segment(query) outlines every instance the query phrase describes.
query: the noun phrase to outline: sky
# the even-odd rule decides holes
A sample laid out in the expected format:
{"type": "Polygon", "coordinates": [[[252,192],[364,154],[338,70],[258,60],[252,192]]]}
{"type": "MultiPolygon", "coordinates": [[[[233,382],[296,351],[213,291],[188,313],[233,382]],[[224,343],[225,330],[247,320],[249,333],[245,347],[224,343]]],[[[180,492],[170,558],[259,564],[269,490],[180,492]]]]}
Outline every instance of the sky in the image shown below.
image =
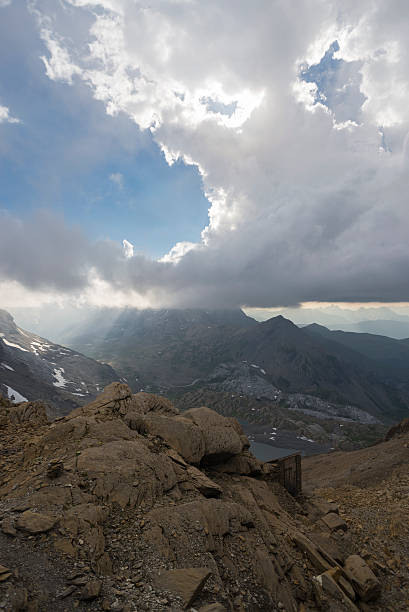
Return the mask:
{"type": "Polygon", "coordinates": [[[240,0],[55,0],[0,0],[0,306],[52,303],[107,305],[279,308],[308,303],[380,304],[409,302],[409,217],[408,202],[409,162],[409,6],[406,0],[260,0],[256,3],[240,0]]]}

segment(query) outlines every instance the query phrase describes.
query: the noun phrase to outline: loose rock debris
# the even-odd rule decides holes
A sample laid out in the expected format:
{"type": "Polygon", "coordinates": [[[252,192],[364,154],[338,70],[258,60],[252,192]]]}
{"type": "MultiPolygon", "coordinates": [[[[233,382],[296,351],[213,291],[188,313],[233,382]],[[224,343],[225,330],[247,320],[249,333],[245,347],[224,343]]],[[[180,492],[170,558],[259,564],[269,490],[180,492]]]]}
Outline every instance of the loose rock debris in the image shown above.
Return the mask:
{"type": "Polygon", "coordinates": [[[114,382],[95,401],[50,424],[44,422],[44,414],[30,411],[30,419],[8,419],[8,405],[2,408],[0,504],[1,533],[0,540],[0,609],[60,612],[65,610],[170,611],[195,610],[203,612],[283,610],[293,612],[320,610],[381,610],[377,603],[381,579],[360,548],[348,540],[352,525],[340,500],[323,493],[318,497],[293,499],[272,477],[270,465],[259,462],[248,451],[249,443],[236,420],[223,417],[206,408],[196,408],[181,414],[164,398],[143,393],[133,395],[126,385],[114,382]]]}

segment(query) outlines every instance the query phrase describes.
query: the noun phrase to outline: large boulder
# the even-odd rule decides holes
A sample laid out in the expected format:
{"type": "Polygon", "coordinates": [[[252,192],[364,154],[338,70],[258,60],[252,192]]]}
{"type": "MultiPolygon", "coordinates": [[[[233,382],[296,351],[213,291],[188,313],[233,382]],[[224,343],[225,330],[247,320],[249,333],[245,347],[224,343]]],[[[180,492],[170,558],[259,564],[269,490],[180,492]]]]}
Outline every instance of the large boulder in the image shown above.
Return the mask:
{"type": "MultiPolygon", "coordinates": [[[[144,414],[135,410],[135,403],[130,411],[124,415],[124,420],[130,429],[134,430],[143,435],[148,434],[161,437],[189,463],[196,465],[203,464],[216,464],[240,454],[248,445],[248,441],[236,420],[223,417],[214,411],[205,407],[192,409],[180,414],[173,414],[168,406],[154,402],[158,407],[158,411],[151,410],[144,414]]],[[[242,466],[246,473],[251,473],[251,468],[242,466]]],[[[138,395],[133,397],[134,402],[140,402],[138,395]]]]}
{"type": "Polygon", "coordinates": [[[244,450],[240,455],[236,455],[225,461],[213,467],[215,470],[222,473],[248,475],[260,475],[263,471],[263,463],[257,459],[248,451],[244,450]]]}
{"type": "Polygon", "coordinates": [[[190,420],[178,415],[171,417],[165,416],[161,414],[150,413],[146,415],[131,413],[126,415],[125,419],[130,428],[135,430],[142,434],[149,434],[155,436],[159,436],[169,444],[173,448],[188,462],[194,464],[199,464],[204,456],[206,451],[204,436],[202,431],[190,420]]]}
{"type": "Polygon", "coordinates": [[[80,595],[80,599],[83,600],[90,601],[97,598],[101,592],[102,584],[102,580],[91,580],[85,584],[81,591],[80,595]]]}
{"type": "Polygon", "coordinates": [[[155,581],[157,586],[164,590],[170,591],[181,597],[188,608],[200,592],[211,574],[208,568],[184,568],[182,569],[168,570],[158,575],[155,581]]]}
{"type": "Polygon", "coordinates": [[[182,598],[185,603],[186,607],[189,607],[195,598],[203,588],[206,581],[212,573],[205,567],[188,567],[183,569],[169,570],[158,575],[155,582],[158,587],[167,591],[170,591],[182,598]]]}
{"type": "Polygon", "coordinates": [[[192,408],[184,413],[184,418],[191,420],[198,427],[202,433],[204,441],[205,449],[202,460],[206,463],[216,464],[238,454],[243,450],[244,444],[239,428],[241,429],[238,423],[233,419],[228,419],[220,415],[214,411],[206,407],[192,408]]]}
{"type": "Polygon", "coordinates": [[[350,555],[345,562],[345,567],[355,590],[359,596],[364,602],[371,601],[378,598],[381,592],[381,586],[379,581],[375,575],[363,559],[358,555],[350,555]]]}

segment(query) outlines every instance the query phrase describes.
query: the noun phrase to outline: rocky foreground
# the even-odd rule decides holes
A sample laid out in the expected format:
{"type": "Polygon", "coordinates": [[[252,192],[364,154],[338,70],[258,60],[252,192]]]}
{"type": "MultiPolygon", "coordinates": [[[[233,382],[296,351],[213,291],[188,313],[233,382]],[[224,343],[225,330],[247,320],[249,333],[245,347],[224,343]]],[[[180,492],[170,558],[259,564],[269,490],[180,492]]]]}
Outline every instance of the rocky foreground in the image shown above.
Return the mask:
{"type": "Polygon", "coordinates": [[[303,460],[303,476],[306,489],[339,506],[339,515],[346,520],[348,527],[343,544],[348,540],[356,546],[369,565],[378,575],[384,586],[382,596],[379,601],[379,609],[391,612],[409,611],[409,418],[389,430],[384,441],[371,447],[350,453],[337,452],[327,456],[310,457],[303,460]]]}
{"type": "MultiPolygon", "coordinates": [[[[143,393],[133,395],[126,385],[114,382],[93,402],[49,424],[42,403],[25,403],[15,406],[4,400],[0,404],[0,609],[36,611],[90,610],[135,611],[194,610],[202,612],[283,610],[287,612],[384,610],[378,567],[369,568],[353,538],[348,537],[348,516],[340,516],[338,504],[315,497],[293,499],[275,479],[274,467],[257,461],[248,451],[249,443],[236,419],[222,417],[208,408],[194,408],[180,415],[167,399],[143,393]]],[[[387,588],[390,575],[382,573],[382,583],[387,588]]]]}

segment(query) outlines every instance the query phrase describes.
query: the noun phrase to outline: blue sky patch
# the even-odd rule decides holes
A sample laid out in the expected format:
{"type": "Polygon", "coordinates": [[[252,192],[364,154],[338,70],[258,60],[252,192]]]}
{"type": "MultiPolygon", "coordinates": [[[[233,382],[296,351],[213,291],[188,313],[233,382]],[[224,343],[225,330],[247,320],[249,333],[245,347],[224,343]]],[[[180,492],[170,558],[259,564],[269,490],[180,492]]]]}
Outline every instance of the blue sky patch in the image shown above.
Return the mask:
{"type": "Polygon", "coordinates": [[[203,227],[207,224],[209,203],[203,194],[201,178],[195,166],[189,166],[180,161],[170,167],[148,131],[142,132],[124,113],[114,117],[107,116],[102,103],[93,99],[89,89],[77,80],[72,86],[52,81],[46,76],[41,57],[47,53],[37,33],[33,18],[22,3],[16,3],[2,9],[0,24],[0,104],[8,107],[12,115],[20,119],[20,124],[1,124],[0,129],[0,207],[21,218],[38,208],[50,209],[63,214],[67,221],[81,226],[91,239],[106,238],[121,242],[125,238],[135,245],[135,249],[155,257],[163,255],[179,240],[198,241],[203,227]]]}
{"type": "Polygon", "coordinates": [[[361,108],[366,99],[360,89],[362,78],[360,71],[362,63],[357,61],[348,62],[333,56],[340,50],[339,41],[334,41],[325,53],[319,63],[301,67],[300,78],[306,82],[315,83],[317,87],[315,98],[315,103],[320,103],[328,107],[333,112],[337,122],[353,121],[359,124],[360,120],[361,108]]]}

